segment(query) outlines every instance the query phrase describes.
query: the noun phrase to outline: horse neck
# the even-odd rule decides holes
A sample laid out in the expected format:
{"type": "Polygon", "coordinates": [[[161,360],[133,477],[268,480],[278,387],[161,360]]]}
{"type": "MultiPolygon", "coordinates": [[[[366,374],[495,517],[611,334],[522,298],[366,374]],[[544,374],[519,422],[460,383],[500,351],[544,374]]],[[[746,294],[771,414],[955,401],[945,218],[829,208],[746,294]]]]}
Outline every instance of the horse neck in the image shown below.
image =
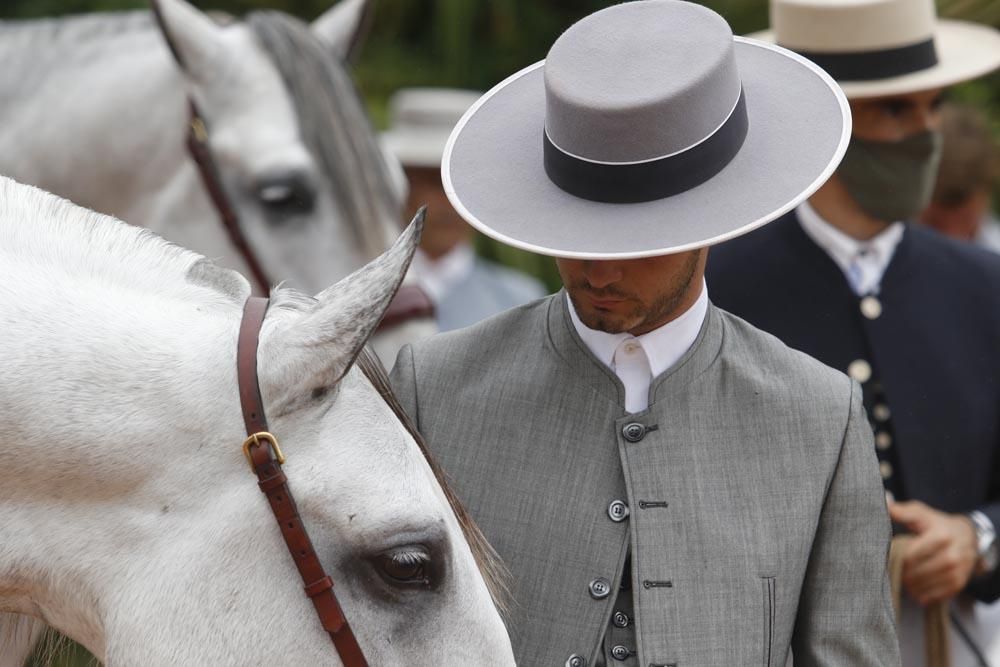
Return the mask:
{"type": "MultiPolygon", "coordinates": [[[[176,488],[208,488],[208,480],[179,479],[176,465],[179,448],[193,456],[205,446],[219,446],[219,433],[231,433],[237,444],[241,434],[235,374],[224,362],[232,357],[239,317],[237,305],[219,308],[218,299],[165,297],[146,289],[103,285],[85,275],[69,277],[4,259],[5,284],[32,288],[0,291],[0,317],[6,324],[0,347],[6,373],[0,375],[0,411],[4,416],[3,448],[8,462],[0,472],[0,609],[43,618],[100,656],[103,650],[103,602],[115,598],[115,582],[137,565],[177,497],[176,488]]],[[[213,482],[224,488],[225,472],[213,482]]],[[[191,287],[192,297],[207,290],[191,287]]]]}
{"type": "Polygon", "coordinates": [[[0,126],[0,172],[59,195],[88,208],[146,227],[185,247],[193,248],[248,276],[248,268],[229,240],[185,147],[188,119],[187,96],[182,76],[148,13],[135,12],[7,24],[0,27],[0,58],[16,76],[0,77],[0,103],[5,109],[5,123],[0,126]]]}

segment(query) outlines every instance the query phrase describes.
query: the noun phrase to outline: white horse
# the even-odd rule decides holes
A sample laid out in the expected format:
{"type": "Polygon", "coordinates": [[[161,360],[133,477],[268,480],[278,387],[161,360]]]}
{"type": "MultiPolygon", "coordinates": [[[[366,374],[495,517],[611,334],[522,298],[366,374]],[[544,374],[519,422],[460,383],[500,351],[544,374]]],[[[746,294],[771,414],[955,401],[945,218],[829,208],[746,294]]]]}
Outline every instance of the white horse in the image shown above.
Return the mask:
{"type": "MultiPolygon", "coordinates": [[[[381,151],[344,63],[362,25],[369,0],[342,0],[310,26],[277,12],[252,12],[245,22],[219,23],[182,0],[158,0],[163,33],[150,12],[99,14],[52,20],[0,23],[0,173],[43,188],[83,206],[144,227],[252,277],[247,259],[233,244],[187,150],[190,99],[199,109],[225,192],[239,218],[239,228],[270,285],[284,281],[311,294],[339,280],[385,250],[398,235],[406,182],[398,163],[381,151]],[[165,35],[176,50],[175,61],[165,35]]],[[[428,318],[409,330],[390,332],[375,347],[390,366],[401,342],[434,332],[428,318]]]]}
{"type": "MultiPolygon", "coordinates": [[[[267,503],[242,453],[243,429],[235,363],[237,332],[250,285],[236,273],[140,230],[0,177],[0,404],[3,462],[0,468],[0,610],[39,617],[78,641],[108,665],[319,665],[340,663],[311,606],[267,503]]],[[[475,531],[456,510],[409,431],[353,361],[380,318],[409,262],[419,231],[414,224],[386,254],[313,299],[290,289],[276,289],[261,332],[258,373],[265,410],[288,459],[284,468],[318,553],[335,581],[338,597],[371,665],[513,665],[505,629],[463,530],[475,531]]],[[[15,664],[16,628],[0,622],[0,664],[15,664]]]]}

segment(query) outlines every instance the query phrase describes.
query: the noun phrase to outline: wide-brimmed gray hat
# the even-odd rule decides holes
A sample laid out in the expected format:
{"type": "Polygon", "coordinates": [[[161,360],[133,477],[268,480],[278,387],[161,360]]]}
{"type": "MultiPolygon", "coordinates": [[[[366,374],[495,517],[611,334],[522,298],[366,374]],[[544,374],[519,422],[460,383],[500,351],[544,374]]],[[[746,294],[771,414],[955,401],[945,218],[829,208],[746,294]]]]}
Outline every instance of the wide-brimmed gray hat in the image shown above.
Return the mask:
{"type": "Polygon", "coordinates": [[[570,258],[621,259],[669,254],[714,244],[752,230],[794,208],[830,177],[845,152],[851,131],[848,103],[835,81],[807,59],[774,45],[736,37],[722,17],[699,5],[678,0],[647,0],[617,5],[592,14],[570,27],[553,45],[546,60],[518,72],[487,92],[463,117],[449,138],[442,165],[443,184],[452,204],[470,224],[501,242],[541,254],[570,258]]]}
{"type": "Polygon", "coordinates": [[[948,86],[986,74],[1000,66],[1000,33],[992,27],[964,21],[938,19],[933,0],[770,0],[771,29],[748,37],[774,42],[807,56],[831,74],[851,99],[905,94],[948,86]]]}

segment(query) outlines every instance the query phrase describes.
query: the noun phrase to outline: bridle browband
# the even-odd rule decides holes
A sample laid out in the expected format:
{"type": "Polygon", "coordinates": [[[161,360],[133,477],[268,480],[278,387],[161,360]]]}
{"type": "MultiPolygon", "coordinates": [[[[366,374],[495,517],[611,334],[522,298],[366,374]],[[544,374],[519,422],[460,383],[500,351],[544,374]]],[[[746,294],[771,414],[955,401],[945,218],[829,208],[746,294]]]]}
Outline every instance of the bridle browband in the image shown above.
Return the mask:
{"type": "Polygon", "coordinates": [[[257,356],[260,331],[268,305],[268,299],[250,296],[245,304],[238,338],[237,361],[239,394],[247,436],[243,444],[243,451],[253,471],[258,477],[258,486],[267,498],[286,544],[305,585],[305,593],[312,601],[323,627],[328,633],[345,667],[369,667],[367,662],[335,594],[333,581],[326,573],[314,549],[298,510],[281,467],[285,459],[276,437],[269,432],[260,392],[257,371],[257,356]]]}

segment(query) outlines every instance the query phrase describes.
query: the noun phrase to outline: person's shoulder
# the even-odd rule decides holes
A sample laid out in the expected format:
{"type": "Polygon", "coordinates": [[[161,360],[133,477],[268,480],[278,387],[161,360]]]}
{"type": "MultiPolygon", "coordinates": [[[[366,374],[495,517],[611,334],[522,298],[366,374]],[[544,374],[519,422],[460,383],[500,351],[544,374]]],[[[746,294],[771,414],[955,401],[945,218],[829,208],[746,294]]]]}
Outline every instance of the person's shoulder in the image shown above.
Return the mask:
{"type": "Polygon", "coordinates": [[[772,256],[775,248],[782,244],[787,242],[790,233],[794,232],[794,227],[799,224],[795,212],[791,211],[776,219],[754,230],[710,247],[710,267],[714,262],[716,268],[736,262],[738,266],[748,266],[747,257],[753,257],[754,266],[763,257],[772,256]]]}
{"type": "Polygon", "coordinates": [[[967,276],[971,282],[982,284],[985,280],[992,289],[1000,285],[1000,255],[976,244],[947,237],[934,230],[915,224],[910,224],[907,231],[917,256],[917,261],[923,265],[925,270],[937,266],[952,273],[956,276],[967,276]]]}
{"type": "Polygon", "coordinates": [[[547,295],[548,291],[541,281],[521,271],[487,260],[478,258],[474,270],[479,271],[482,275],[500,286],[507,292],[511,293],[521,301],[537,299],[547,295]]]}
{"type": "Polygon", "coordinates": [[[717,309],[723,323],[723,360],[729,381],[742,382],[786,405],[809,409],[845,411],[852,392],[850,379],[843,373],[802,352],[789,347],[777,337],[722,309],[717,309]]]}
{"type": "Polygon", "coordinates": [[[434,335],[411,345],[413,357],[429,364],[461,365],[473,360],[479,365],[528,343],[533,339],[543,340],[546,335],[547,315],[552,301],[558,295],[551,295],[510,309],[467,327],[434,335]]]}

